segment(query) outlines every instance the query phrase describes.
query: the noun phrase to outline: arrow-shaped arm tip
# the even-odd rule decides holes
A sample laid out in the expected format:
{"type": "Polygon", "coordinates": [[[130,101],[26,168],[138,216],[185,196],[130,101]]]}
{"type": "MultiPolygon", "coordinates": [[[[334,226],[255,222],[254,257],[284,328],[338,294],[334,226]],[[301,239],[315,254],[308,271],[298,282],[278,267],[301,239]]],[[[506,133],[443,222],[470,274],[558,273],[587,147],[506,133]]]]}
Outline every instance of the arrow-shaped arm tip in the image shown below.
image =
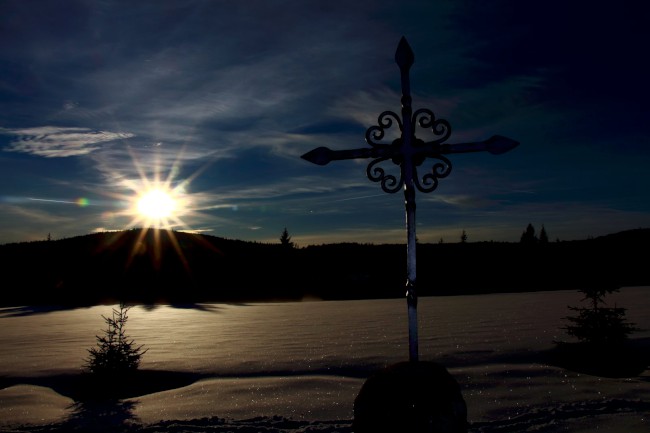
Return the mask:
{"type": "Polygon", "coordinates": [[[329,148],[325,147],[318,147],[302,155],[301,158],[312,163],[319,165],[324,165],[328,164],[331,160],[331,156],[332,152],[329,148]]]}
{"type": "Polygon", "coordinates": [[[485,141],[487,151],[492,154],[498,155],[509,151],[517,147],[520,143],[507,137],[496,135],[485,141]]]}

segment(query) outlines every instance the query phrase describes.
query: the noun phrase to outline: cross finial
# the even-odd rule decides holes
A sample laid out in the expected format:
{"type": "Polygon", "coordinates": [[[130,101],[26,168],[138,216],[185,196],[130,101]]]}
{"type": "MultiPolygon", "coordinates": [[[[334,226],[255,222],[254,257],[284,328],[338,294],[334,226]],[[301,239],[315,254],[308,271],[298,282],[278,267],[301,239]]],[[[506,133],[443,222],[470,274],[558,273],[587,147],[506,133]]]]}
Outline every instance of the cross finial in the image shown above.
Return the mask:
{"type": "Polygon", "coordinates": [[[408,70],[413,65],[414,61],[414,54],[408,42],[404,36],[402,36],[397,48],[395,55],[395,60],[398,65],[400,69],[404,69],[408,70]]]}

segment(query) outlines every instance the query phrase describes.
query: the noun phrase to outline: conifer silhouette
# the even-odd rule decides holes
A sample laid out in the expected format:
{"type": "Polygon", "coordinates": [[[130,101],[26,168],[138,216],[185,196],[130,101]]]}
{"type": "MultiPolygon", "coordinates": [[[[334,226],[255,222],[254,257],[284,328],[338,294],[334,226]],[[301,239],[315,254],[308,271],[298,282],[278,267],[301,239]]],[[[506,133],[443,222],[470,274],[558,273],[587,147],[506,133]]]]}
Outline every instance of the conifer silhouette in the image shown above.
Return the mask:
{"type": "Polygon", "coordinates": [[[570,310],[575,311],[578,315],[564,318],[571,323],[564,328],[568,334],[575,337],[581,342],[591,345],[603,347],[609,347],[619,345],[627,339],[628,335],[639,330],[632,324],[627,322],[625,318],[625,308],[605,306],[604,298],[608,293],[617,292],[619,288],[600,287],[579,290],[586,295],[583,301],[588,301],[591,305],[587,307],[568,306],[570,310]]]}
{"type": "Polygon", "coordinates": [[[295,243],[291,241],[291,237],[288,232],[287,228],[285,227],[281,235],[280,240],[282,246],[288,249],[292,249],[295,247],[295,243]]]}
{"type": "Polygon", "coordinates": [[[142,356],[148,349],[142,351],[142,345],[138,346],[126,336],[125,329],[125,325],[128,319],[127,313],[130,308],[120,302],[119,309],[113,309],[112,317],[101,316],[107,324],[107,328],[102,336],[96,336],[98,346],[88,349],[89,357],[86,361],[85,367],[92,373],[102,375],[112,375],[134,371],[139,367],[140,361],[142,356]]]}

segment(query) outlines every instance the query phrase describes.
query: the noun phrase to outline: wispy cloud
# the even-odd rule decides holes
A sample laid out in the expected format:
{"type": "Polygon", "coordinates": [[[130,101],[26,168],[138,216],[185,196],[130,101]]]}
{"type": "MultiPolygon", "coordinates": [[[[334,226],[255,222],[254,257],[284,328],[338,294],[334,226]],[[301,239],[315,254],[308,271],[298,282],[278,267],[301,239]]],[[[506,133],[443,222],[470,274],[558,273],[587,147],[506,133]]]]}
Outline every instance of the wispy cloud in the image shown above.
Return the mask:
{"type": "Polygon", "coordinates": [[[56,225],[70,223],[74,221],[74,217],[69,215],[60,215],[48,212],[40,208],[5,204],[0,204],[0,213],[8,215],[12,215],[20,218],[23,225],[28,225],[31,223],[47,223],[52,225],[56,225]]]}
{"type": "Polygon", "coordinates": [[[96,130],[80,127],[41,126],[41,127],[24,128],[20,129],[0,128],[0,133],[16,137],[4,151],[31,154],[51,158],[76,156],[85,155],[101,149],[100,144],[122,139],[126,139],[134,136],[134,134],[123,132],[115,132],[96,130]]]}

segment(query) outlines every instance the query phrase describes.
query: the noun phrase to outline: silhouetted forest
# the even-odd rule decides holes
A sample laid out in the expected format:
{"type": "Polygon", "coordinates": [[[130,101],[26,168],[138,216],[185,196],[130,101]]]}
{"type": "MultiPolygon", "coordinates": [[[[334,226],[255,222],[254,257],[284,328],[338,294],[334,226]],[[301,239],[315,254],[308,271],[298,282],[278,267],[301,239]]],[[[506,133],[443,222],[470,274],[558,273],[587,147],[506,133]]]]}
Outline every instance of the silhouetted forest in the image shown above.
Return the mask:
{"type": "MultiPolygon", "coordinates": [[[[0,305],[66,304],[83,305],[118,301],[148,303],[166,302],[177,303],[213,301],[292,300],[310,297],[330,299],[394,298],[403,296],[406,271],[406,247],[398,244],[379,245],[346,243],[294,248],[292,244],[248,242],[204,235],[164,231],[135,229],[126,231],[93,234],[65,239],[0,245],[0,267],[3,278],[0,305]]],[[[598,285],[617,286],[650,285],[646,254],[650,241],[650,229],[637,229],[586,240],[539,243],[468,242],[417,245],[418,292],[420,296],[573,289],[598,285]]]]}

